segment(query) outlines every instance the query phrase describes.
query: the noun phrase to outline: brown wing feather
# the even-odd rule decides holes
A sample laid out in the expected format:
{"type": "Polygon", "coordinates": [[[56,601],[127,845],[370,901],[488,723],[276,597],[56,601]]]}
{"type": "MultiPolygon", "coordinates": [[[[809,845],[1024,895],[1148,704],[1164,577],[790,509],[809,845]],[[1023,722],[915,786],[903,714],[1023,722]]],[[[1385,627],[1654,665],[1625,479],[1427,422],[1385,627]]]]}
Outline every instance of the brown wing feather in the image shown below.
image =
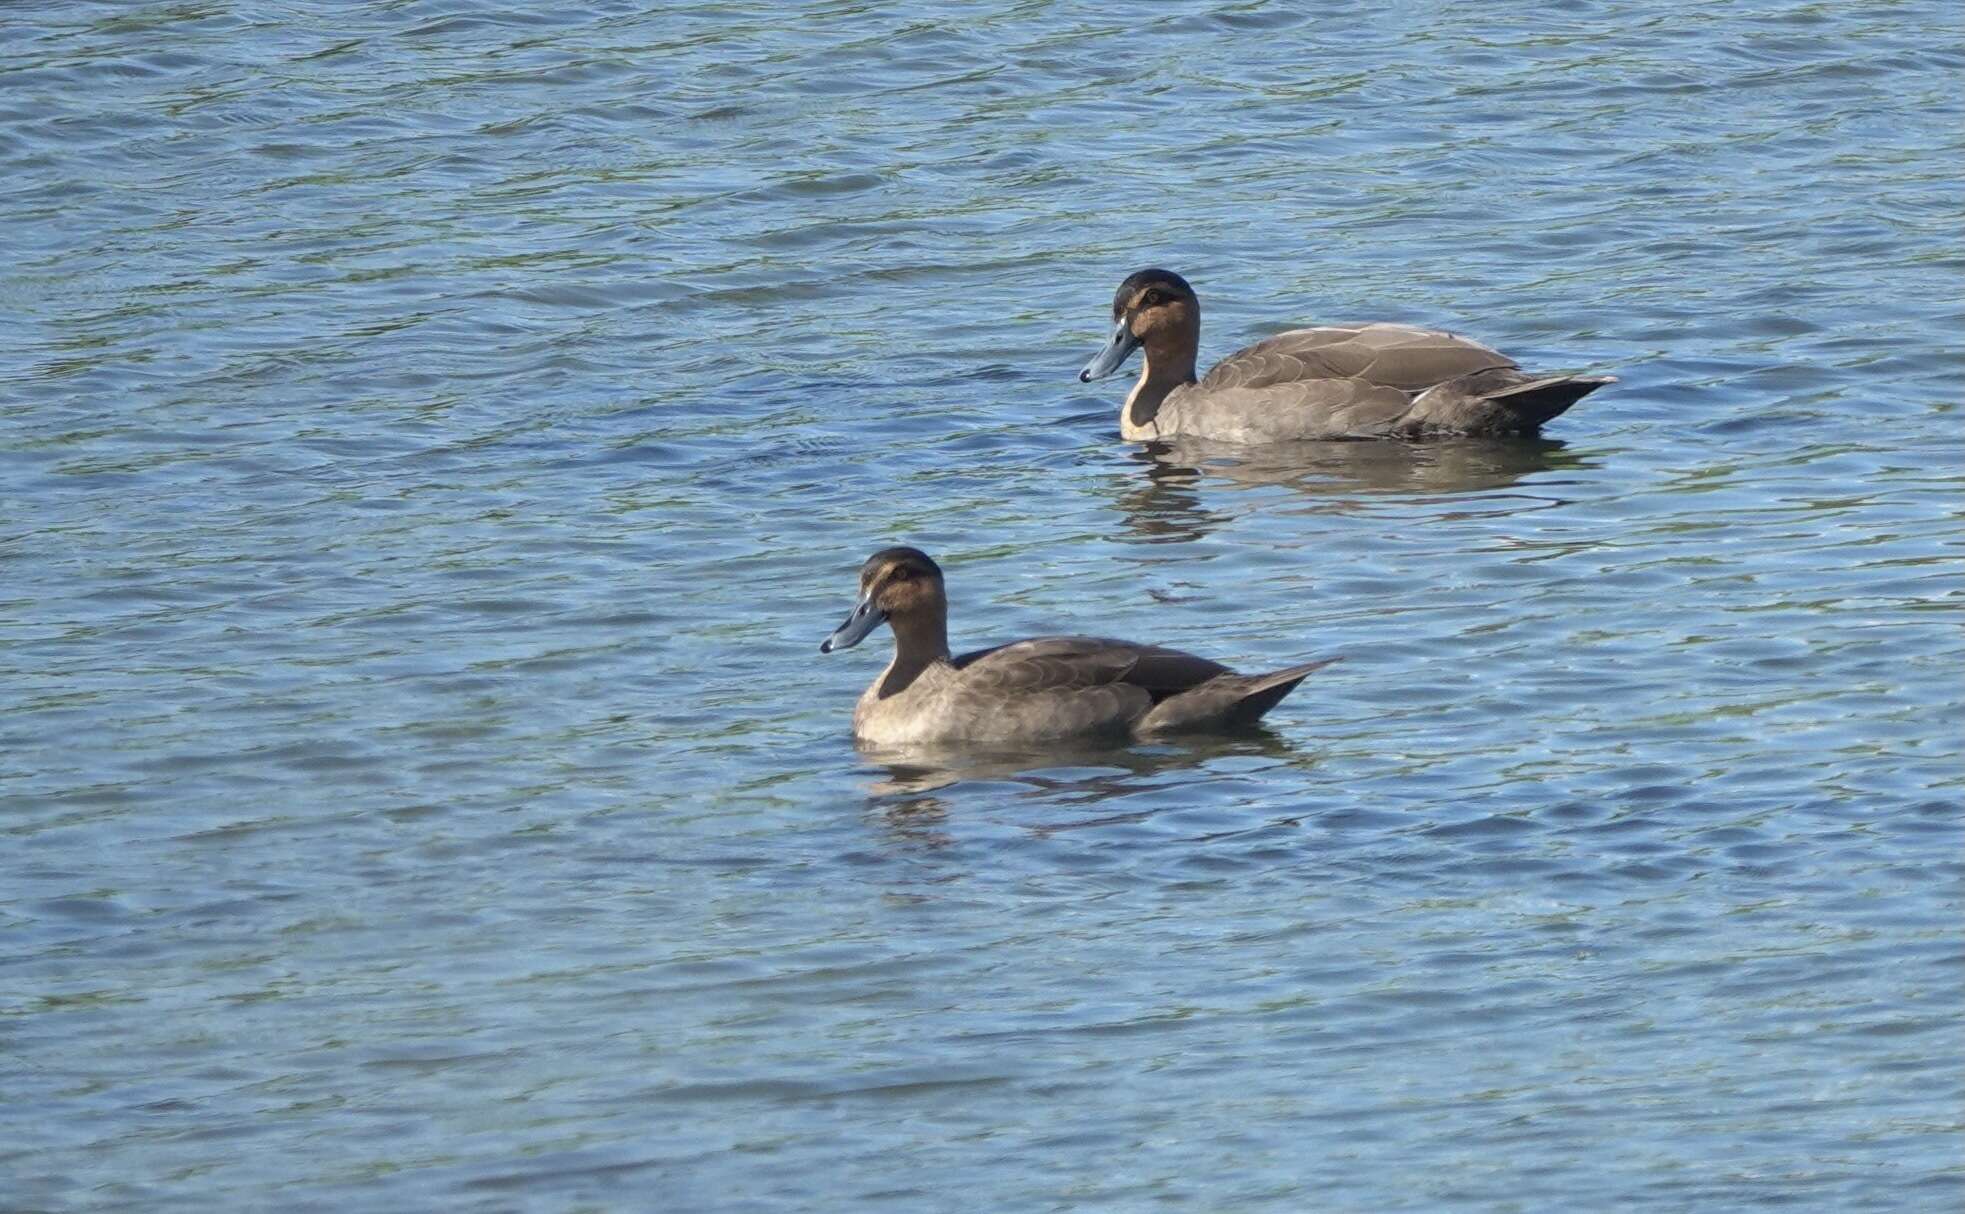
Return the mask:
{"type": "Polygon", "coordinates": [[[1208,372],[1198,385],[1205,390],[1252,389],[1322,380],[1362,380],[1362,386],[1416,393],[1462,375],[1495,368],[1516,368],[1515,362],[1483,344],[1442,332],[1395,324],[1319,326],[1280,333],[1228,356],[1208,372]]]}
{"type": "Polygon", "coordinates": [[[1112,736],[1229,727],[1254,721],[1322,661],[1256,676],[1241,677],[1222,664],[1178,650],[1093,637],[1041,637],[962,655],[949,662],[956,674],[937,692],[939,712],[949,735],[972,741],[1015,743],[1104,734],[1112,736]]]}
{"type": "Polygon", "coordinates": [[[1066,636],[1031,639],[959,656],[950,663],[963,673],[963,682],[978,689],[1026,694],[1042,691],[1064,691],[1123,684],[1147,691],[1155,703],[1229,670],[1221,664],[1177,650],[1094,637],[1066,636]]]}

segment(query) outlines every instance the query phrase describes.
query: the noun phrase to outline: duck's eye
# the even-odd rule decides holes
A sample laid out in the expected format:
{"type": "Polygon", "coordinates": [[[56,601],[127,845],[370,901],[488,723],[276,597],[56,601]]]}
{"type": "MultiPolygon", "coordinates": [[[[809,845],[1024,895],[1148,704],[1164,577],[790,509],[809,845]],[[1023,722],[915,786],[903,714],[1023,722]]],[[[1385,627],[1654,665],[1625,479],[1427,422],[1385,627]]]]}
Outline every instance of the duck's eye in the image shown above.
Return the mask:
{"type": "Polygon", "coordinates": [[[1145,299],[1146,306],[1157,306],[1165,302],[1165,297],[1159,290],[1148,291],[1145,299]]]}

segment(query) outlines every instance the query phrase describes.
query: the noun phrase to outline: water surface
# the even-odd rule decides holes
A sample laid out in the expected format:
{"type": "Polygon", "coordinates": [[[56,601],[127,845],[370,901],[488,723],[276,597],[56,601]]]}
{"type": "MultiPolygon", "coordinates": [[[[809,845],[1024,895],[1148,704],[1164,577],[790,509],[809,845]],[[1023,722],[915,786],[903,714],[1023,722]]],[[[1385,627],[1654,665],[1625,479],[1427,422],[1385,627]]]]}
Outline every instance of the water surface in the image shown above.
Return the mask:
{"type": "Polygon", "coordinates": [[[0,16],[0,832],[0,1205],[22,1209],[707,1209],[1956,1209],[1965,1177],[1960,881],[1961,142],[1965,59],[1948,5],[1284,4],[564,4],[528,14],[473,0],[259,7],[216,3],[11,5],[0,16]],[[1309,319],[1422,321],[1478,336],[1538,367],[1620,374],[1535,443],[1137,449],[1115,439],[1120,384],[1077,384],[1121,275],[1155,262],[1187,274],[1205,302],[1204,358],[1309,319]],[[948,568],[958,647],[1071,628],[1186,646],[1250,668],[1339,654],[1249,739],[1035,756],[862,756],[846,723],[882,645],[819,659],[867,552],[904,541],[948,568]]]}

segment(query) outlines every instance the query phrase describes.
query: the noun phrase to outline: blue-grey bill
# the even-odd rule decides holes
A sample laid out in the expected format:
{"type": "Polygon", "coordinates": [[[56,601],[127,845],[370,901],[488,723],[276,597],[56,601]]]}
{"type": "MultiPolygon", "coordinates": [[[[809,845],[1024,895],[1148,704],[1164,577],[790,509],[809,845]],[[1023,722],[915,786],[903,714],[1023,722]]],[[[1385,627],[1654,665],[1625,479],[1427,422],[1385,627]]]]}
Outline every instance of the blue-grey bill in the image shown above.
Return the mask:
{"type": "Polygon", "coordinates": [[[1140,340],[1132,334],[1125,319],[1121,318],[1115,325],[1113,336],[1107,346],[1083,368],[1079,376],[1080,382],[1088,382],[1111,375],[1119,369],[1129,355],[1142,344],[1140,340]]]}
{"type": "Polygon", "coordinates": [[[843,624],[830,635],[819,647],[822,654],[855,646],[887,619],[886,613],[877,609],[870,598],[863,597],[843,624]]]}

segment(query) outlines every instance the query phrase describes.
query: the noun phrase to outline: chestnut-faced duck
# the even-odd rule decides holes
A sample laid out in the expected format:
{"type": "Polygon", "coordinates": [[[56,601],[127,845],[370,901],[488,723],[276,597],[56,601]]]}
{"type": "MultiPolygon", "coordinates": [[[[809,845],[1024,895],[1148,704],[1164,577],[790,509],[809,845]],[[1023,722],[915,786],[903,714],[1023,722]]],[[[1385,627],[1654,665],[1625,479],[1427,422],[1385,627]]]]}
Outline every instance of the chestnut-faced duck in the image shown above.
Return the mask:
{"type": "Polygon", "coordinates": [[[1121,435],[1132,441],[1188,435],[1240,443],[1262,443],[1301,439],[1416,438],[1449,435],[1529,435],[1614,376],[1532,375],[1506,356],[1478,342],[1449,333],[1392,323],[1328,325],[1282,332],[1230,355],[1197,380],[1195,368],[1200,328],[1199,300],[1183,277],[1163,269],[1143,269],[1124,279],[1113,297],[1111,342],[1079,374],[1083,383],[1115,373],[1135,349],[1144,349],[1144,367],[1121,412],[1121,435]]]}
{"type": "Polygon", "coordinates": [[[943,572],[927,554],[905,546],[875,552],[860,568],[858,602],[844,623],[819,646],[822,654],[855,646],[884,622],[893,628],[894,658],[859,699],[852,719],[855,736],[880,747],[962,742],[1019,745],[1088,738],[1137,739],[1186,732],[1221,732],[1252,725],[1313,671],[1337,659],[1313,662],[1255,675],[1240,675],[1220,663],[1169,648],[1084,636],[1044,636],[951,657],[947,636],[947,604],[943,572]]]}

